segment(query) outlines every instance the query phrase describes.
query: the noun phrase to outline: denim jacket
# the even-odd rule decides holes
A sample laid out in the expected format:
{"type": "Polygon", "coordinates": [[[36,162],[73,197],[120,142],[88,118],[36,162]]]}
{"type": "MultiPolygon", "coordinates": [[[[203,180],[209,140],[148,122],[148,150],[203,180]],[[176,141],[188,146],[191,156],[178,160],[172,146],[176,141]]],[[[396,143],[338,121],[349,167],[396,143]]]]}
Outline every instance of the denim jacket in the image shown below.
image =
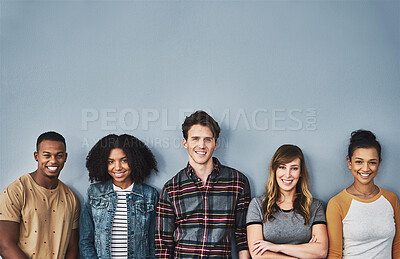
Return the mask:
{"type": "MultiPolygon", "coordinates": [[[[111,239],[112,225],[117,205],[117,194],[113,189],[112,181],[110,180],[105,183],[96,183],[89,186],[86,199],[80,215],[80,237],[79,246],[81,259],[87,258],[94,259],[94,258],[105,259],[111,258],[111,239]]],[[[156,209],[158,197],[157,191],[153,188],[145,184],[139,184],[135,183],[131,192],[127,196],[128,232],[128,258],[155,258],[154,244],[155,238],[155,231],[156,209]]]]}

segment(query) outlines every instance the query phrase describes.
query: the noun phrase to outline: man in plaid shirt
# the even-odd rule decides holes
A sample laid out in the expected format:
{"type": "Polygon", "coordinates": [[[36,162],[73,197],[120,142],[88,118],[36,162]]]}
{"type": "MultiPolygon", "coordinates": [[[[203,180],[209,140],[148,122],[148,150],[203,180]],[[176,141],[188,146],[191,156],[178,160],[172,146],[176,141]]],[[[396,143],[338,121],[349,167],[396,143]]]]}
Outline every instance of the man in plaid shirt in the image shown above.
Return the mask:
{"type": "Polygon", "coordinates": [[[161,192],[157,210],[156,235],[156,258],[232,258],[231,241],[234,235],[240,259],[250,258],[248,250],[246,234],[246,217],[248,205],[250,201],[250,190],[248,179],[243,174],[236,170],[223,165],[212,156],[218,145],[218,139],[220,128],[217,122],[204,111],[197,111],[186,118],[182,126],[184,138],[183,145],[188,151],[189,161],[186,167],[165,184],[161,192]]]}

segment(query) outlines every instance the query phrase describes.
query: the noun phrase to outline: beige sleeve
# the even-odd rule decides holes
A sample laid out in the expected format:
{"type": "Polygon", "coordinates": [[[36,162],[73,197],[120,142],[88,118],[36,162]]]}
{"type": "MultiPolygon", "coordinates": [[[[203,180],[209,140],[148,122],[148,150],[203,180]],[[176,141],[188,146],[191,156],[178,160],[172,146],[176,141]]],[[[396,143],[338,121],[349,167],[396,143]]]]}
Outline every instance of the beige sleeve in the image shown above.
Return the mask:
{"type": "Polygon", "coordinates": [[[80,202],[76,195],[74,193],[75,202],[76,204],[73,216],[73,220],[72,229],[78,229],[79,227],[80,207],[81,209],[80,205],[80,202]]]}
{"type": "Polygon", "coordinates": [[[331,199],[328,204],[326,213],[328,234],[329,240],[328,259],[342,258],[343,244],[343,231],[342,222],[348,211],[351,203],[351,199],[345,199],[344,193],[341,193],[331,199]]]}
{"type": "Polygon", "coordinates": [[[389,191],[383,190],[383,194],[388,201],[389,201],[392,206],[394,211],[395,228],[395,236],[393,241],[392,252],[392,258],[395,259],[400,259],[400,214],[399,201],[397,196],[393,193],[389,191]]]}
{"type": "Polygon", "coordinates": [[[20,185],[19,179],[14,182],[1,191],[0,198],[0,220],[9,221],[20,223],[21,219],[21,211],[24,205],[24,194],[23,190],[22,185],[20,185]]]}

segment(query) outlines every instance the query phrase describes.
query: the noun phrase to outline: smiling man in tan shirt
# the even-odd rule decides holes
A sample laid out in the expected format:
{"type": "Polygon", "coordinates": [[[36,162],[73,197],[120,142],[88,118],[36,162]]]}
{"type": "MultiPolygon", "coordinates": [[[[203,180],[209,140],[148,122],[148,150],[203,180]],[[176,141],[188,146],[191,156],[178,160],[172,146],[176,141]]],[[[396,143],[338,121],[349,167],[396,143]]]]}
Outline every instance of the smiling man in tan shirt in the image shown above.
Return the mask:
{"type": "Polygon", "coordinates": [[[33,155],[38,164],[37,170],[33,172],[20,177],[4,189],[0,194],[0,254],[4,259],[29,258],[77,258],[79,234],[78,229],[80,206],[78,199],[68,186],[61,182],[58,177],[63,167],[67,157],[65,139],[59,134],[55,132],[46,132],[39,136],[37,143],[37,150],[33,155]]]}

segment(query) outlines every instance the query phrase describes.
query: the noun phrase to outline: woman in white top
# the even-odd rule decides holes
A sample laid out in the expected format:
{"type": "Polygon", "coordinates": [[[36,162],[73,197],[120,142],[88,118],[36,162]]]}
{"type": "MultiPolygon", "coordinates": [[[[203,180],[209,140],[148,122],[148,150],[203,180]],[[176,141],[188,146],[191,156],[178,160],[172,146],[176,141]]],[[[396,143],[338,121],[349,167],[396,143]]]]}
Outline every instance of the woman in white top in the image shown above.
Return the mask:
{"type": "Polygon", "coordinates": [[[375,136],[372,132],[364,130],[359,130],[352,133],[349,147],[347,160],[348,166],[354,178],[352,185],[345,189],[330,200],[327,209],[327,219],[329,239],[329,248],[328,259],[343,258],[381,259],[400,258],[400,215],[398,197],[393,193],[381,188],[374,183],[374,179],[377,174],[381,161],[381,147],[375,136]]]}

